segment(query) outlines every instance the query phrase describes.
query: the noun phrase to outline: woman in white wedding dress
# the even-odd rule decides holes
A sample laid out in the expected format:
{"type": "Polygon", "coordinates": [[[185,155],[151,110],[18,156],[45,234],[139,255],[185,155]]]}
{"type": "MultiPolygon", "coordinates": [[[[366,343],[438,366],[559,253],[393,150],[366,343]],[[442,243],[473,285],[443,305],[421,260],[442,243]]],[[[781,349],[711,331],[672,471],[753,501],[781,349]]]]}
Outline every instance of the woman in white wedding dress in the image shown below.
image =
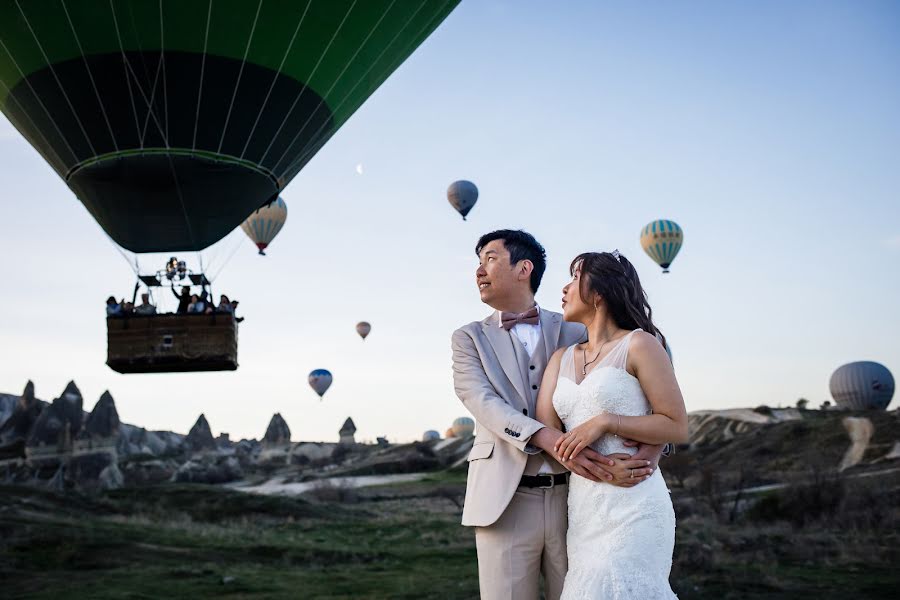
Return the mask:
{"type": "MultiPolygon", "coordinates": [[[[573,279],[563,290],[563,313],[566,321],[583,323],[588,329],[588,342],[556,351],[547,367],[538,399],[538,420],[566,432],[556,444],[557,455],[564,465],[587,446],[616,460],[628,459],[637,450],[624,444],[626,440],[649,444],[687,441],[687,417],[683,399],[661,336],[652,321],[652,313],[634,266],[617,251],[610,253],[586,253],[575,258],[570,269],[573,279]]],[[[573,474],[569,482],[567,549],[569,566],[561,599],[648,600],[676,598],[668,582],[674,545],[675,517],[669,493],[659,469],[627,488],[593,482],[573,474]]]]}

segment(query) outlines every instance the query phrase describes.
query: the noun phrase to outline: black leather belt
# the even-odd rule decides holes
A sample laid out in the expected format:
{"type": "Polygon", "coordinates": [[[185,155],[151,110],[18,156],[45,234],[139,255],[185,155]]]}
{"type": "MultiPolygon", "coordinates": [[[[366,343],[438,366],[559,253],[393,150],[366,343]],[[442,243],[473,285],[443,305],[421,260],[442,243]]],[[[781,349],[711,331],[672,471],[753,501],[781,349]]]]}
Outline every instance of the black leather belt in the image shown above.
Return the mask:
{"type": "Polygon", "coordinates": [[[558,474],[545,474],[533,476],[523,475],[518,486],[529,488],[551,488],[557,485],[565,485],[568,481],[569,473],[562,473],[558,474]]]}

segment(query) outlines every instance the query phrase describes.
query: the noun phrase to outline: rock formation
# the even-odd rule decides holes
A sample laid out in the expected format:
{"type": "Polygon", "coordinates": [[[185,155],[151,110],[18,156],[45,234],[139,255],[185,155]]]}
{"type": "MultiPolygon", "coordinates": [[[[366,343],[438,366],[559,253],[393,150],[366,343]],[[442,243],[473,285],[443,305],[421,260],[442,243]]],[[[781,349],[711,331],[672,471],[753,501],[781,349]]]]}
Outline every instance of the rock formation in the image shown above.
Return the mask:
{"type": "Polygon", "coordinates": [[[356,429],[355,425],[350,417],[348,417],[341,428],[339,432],[340,439],[339,443],[343,445],[351,445],[355,444],[355,435],[356,429]]]}
{"type": "Polygon", "coordinates": [[[21,396],[16,403],[10,415],[0,426],[0,458],[25,457],[25,441],[44,408],[45,404],[35,398],[33,382],[28,381],[21,396]]]}
{"type": "Polygon", "coordinates": [[[188,450],[195,452],[206,450],[214,450],[216,447],[216,443],[204,414],[201,414],[194,425],[189,432],[185,442],[188,450]]]}
{"type": "Polygon", "coordinates": [[[83,400],[80,392],[74,382],[70,381],[60,397],[56,398],[48,407],[41,412],[31,429],[26,440],[26,457],[30,460],[52,459],[57,454],[71,451],[73,439],[77,436],[81,429],[83,420],[83,400]]]}
{"type": "Polygon", "coordinates": [[[263,445],[269,446],[289,444],[291,435],[290,429],[280,413],[276,413],[272,416],[262,441],[263,445]]]}

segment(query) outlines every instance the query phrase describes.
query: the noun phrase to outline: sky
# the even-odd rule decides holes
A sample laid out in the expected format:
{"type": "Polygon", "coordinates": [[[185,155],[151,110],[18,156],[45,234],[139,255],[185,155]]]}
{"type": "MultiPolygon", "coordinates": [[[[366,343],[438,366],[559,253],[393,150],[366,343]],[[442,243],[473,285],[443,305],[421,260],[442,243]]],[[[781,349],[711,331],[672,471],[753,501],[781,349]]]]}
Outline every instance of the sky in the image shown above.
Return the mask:
{"type": "MultiPolygon", "coordinates": [[[[900,110],[900,7],[894,2],[565,2],[464,0],[427,41],[397,70],[296,177],[282,195],[290,208],[286,226],[263,258],[239,229],[202,254],[208,273],[217,274],[213,290],[241,299],[239,370],[232,372],[122,376],[106,367],[105,297],[131,294],[134,254],[122,255],[61,180],[4,118],[0,116],[0,251],[7,264],[0,295],[0,392],[18,394],[31,378],[41,399],[52,400],[74,378],[89,409],[109,389],[123,422],[186,433],[203,412],[215,434],[261,438],[273,413],[282,413],[296,440],[333,440],[347,415],[357,423],[357,440],[413,441],[428,429],[444,430],[466,411],[453,391],[449,337],[455,328],[490,314],[476,290],[474,244],[481,234],[500,228],[524,228],[548,249],[548,269],[536,298],[542,307],[558,311],[569,262],[579,252],[618,249],[637,265],[658,326],[668,337],[688,410],[791,405],[804,396],[814,406],[829,398],[828,380],[835,368],[855,360],[876,360],[900,376],[900,110]],[[673,219],[685,229],[685,244],[667,276],[640,250],[639,231],[657,218],[673,219]],[[465,222],[448,206],[445,188],[456,179],[470,179],[481,189],[478,203],[465,222]],[[305,380],[315,367],[334,373],[333,387],[320,401],[305,380]],[[353,328],[360,319],[372,322],[372,334],[363,343],[353,328]]],[[[143,272],[160,269],[167,256],[138,255],[143,272]]],[[[182,253],[194,269],[198,255],[182,253]]]]}

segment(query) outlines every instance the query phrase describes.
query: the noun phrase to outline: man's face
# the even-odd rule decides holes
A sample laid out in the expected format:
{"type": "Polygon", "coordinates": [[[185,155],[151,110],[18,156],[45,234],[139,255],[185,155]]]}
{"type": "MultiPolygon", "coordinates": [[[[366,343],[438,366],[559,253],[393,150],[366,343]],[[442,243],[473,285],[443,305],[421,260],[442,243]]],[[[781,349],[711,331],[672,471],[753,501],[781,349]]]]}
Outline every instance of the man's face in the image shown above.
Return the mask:
{"type": "Polygon", "coordinates": [[[494,307],[504,302],[519,292],[522,284],[520,269],[515,265],[510,265],[510,255],[503,240],[493,240],[482,248],[479,258],[479,266],[476,272],[476,280],[482,302],[494,307]]]}

